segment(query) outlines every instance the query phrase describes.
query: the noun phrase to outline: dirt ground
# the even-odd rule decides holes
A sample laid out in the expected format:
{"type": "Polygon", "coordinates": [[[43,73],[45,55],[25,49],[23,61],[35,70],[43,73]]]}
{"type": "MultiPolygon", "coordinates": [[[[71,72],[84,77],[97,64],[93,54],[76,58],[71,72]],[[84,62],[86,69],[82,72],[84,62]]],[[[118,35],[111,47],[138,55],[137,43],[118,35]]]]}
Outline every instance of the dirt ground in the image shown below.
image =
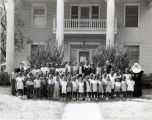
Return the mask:
{"type": "Polygon", "coordinates": [[[38,100],[23,100],[16,97],[10,95],[10,87],[8,87],[0,86],[0,120],[72,120],[78,120],[83,119],[90,120],[94,118],[94,120],[152,120],[152,90],[144,90],[143,93],[144,93],[143,97],[134,99],[128,99],[124,101],[120,100],[107,101],[95,102],[69,102],[69,103],[58,101],[38,100]]]}

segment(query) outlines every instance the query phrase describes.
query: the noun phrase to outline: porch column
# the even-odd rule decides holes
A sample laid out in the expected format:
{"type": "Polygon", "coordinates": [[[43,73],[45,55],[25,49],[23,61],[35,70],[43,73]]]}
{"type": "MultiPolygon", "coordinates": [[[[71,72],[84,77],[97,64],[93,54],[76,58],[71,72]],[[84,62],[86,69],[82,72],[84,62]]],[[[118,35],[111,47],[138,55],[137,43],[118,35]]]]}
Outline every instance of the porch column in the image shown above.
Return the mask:
{"type": "Polygon", "coordinates": [[[107,0],[107,24],[106,39],[106,48],[110,48],[110,49],[114,47],[114,35],[115,21],[115,0],[107,0]]]}
{"type": "Polygon", "coordinates": [[[2,58],[1,47],[2,46],[1,41],[2,43],[1,38],[1,15],[0,18],[0,74],[1,72],[1,62],[2,58]]]}
{"type": "Polygon", "coordinates": [[[7,29],[6,44],[6,70],[10,75],[11,71],[12,73],[14,69],[14,0],[8,0],[7,3],[7,13],[6,18],[7,16],[6,20],[7,18],[7,29]]]}
{"type": "Polygon", "coordinates": [[[56,35],[56,39],[58,47],[59,48],[63,45],[64,39],[64,0],[57,0],[57,11],[56,12],[57,16],[56,14],[57,18],[56,16],[57,22],[56,35]]]}

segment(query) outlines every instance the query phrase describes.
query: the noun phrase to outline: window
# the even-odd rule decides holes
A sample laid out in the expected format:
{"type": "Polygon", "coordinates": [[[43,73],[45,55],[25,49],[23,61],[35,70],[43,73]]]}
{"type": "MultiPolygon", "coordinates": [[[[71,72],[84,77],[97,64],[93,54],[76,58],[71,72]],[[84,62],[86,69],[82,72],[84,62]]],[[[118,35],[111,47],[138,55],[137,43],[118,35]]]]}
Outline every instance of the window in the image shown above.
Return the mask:
{"type": "Polygon", "coordinates": [[[92,6],[92,19],[99,19],[99,6],[92,6]]]}
{"type": "Polygon", "coordinates": [[[78,6],[71,6],[71,19],[78,19],[78,6]]]}
{"type": "Polygon", "coordinates": [[[126,11],[125,14],[125,27],[138,27],[138,21],[139,7],[138,5],[126,5],[125,10],[126,11]]]}
{"type": "Polygon", "coordinates": [[[82,4],[78,5],[71,5],[71,19],[99,19],[99,5],[85,5],[82,4]]]}
{"type": "Polygon", "coordinates": [[[128,47],[128,49],[132,54],[131,65],[137,62],[139,63],[139,58],[140,54],[139,50],[140,51],[139,45],[131,45],[129,46],[130,45],[126,46],[127,49],[128,47]]]}
{"type": "Polygon", "coordinates": [[[33,12],[32,17],[32,21],[33,19],[32,24],[32,25],[37,28],[44,28],[46,25],[46,5],[44,4],[34,4],[32,7],[32,14],[33,12]]]}
{"type": "Polygon", "coordinates": [[[90,13],[89,15],[90,11],[90,8],[88,7],[81,7],[80,18],[83,19],[89,19],[90,17],[90,13]]]}

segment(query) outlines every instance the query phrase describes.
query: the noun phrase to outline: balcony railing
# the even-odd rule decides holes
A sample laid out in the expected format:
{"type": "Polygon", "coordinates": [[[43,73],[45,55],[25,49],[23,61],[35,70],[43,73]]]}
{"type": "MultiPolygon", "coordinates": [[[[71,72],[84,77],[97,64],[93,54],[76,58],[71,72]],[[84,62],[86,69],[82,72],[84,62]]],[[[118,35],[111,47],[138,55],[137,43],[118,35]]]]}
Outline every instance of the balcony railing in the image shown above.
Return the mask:
{"type": "MultiPolygon", "coordinates": [[[[106,23],[107,25],[106,21],[107,23],[106,19],[64,19],[64,33],[67,34],[106,34],[106,23]]],[[[55,34],[56,31],[56,20],[54,17],[53,26],[53,30],[55,34]]],[[[115,35],[117,32],[117,21],[115,18],[115,35]]]]}

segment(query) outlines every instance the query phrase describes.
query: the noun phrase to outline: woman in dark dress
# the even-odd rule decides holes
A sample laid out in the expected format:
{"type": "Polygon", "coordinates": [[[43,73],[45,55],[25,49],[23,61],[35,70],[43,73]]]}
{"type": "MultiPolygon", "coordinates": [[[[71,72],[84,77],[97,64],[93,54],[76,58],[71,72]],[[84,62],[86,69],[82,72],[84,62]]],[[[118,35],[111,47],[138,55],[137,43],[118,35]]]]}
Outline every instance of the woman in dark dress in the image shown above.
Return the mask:
{"type": "Polygon", "coordinates": [[[112,68],[113,68],[110,62],[109,61],[108,59],[106,62],[106,70],[107,74],[109,74],[112,68]]]}
{"type": "Polygon", "coordinates": [[[142,87],[141,78],[143,73],[142,69],[138,63],[135,63],[133,67],[131,68],[132,76],[132,77],[135,82],[134,90],[133,95],[133,97],[138,97],[142,96],[142,87]]]}

